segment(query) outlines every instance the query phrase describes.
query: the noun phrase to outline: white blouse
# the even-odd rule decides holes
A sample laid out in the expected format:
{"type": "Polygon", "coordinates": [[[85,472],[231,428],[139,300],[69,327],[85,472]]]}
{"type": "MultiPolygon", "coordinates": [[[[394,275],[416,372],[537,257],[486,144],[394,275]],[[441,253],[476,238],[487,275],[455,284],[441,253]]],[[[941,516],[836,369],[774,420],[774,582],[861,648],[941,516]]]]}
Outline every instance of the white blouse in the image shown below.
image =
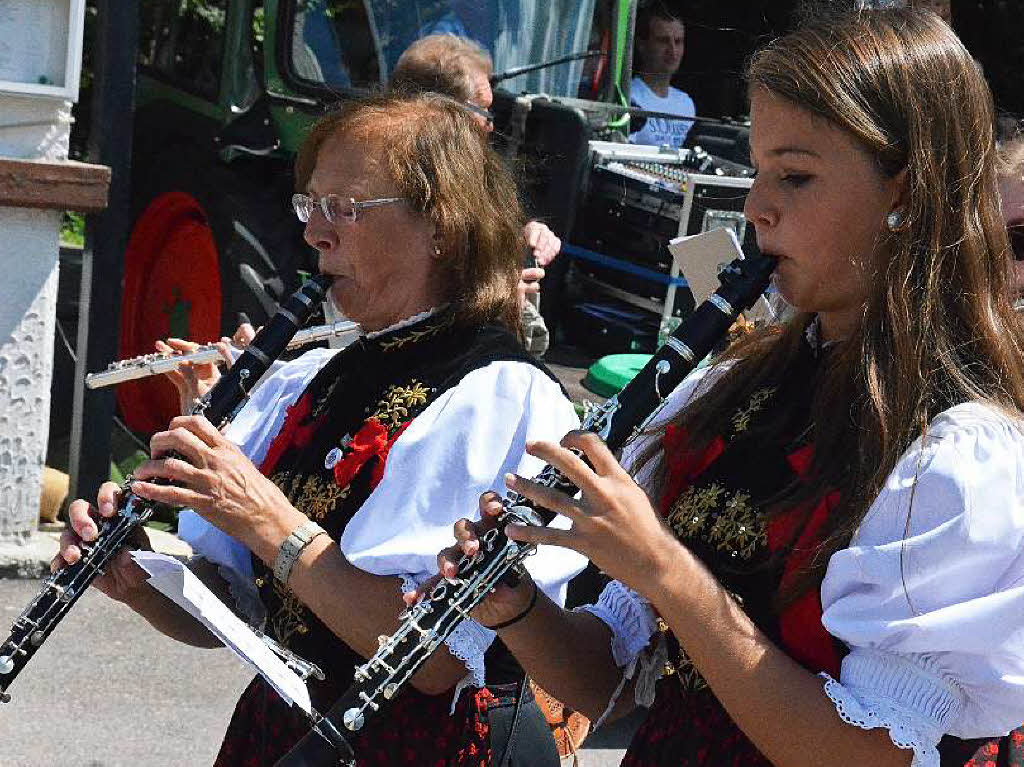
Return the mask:
{"type": "MultiPolygon", "coordinates": [[[[939,767],[938,742],[944,734],[965,738],[1002,736],[1024,722],[1024,432],[1021,424],[986,404],[968,403],[953,407],[934,418],[924,439],[917,439],[903,455],[848,546],[831,557],[821,589],[824,628],[850,648],[837,681],[823,674],[825,690],[845,722],[864,728],[886,727],[894,744],[914,751],[914,766],[939,767]]],[[[654,614],[646,599],[615,581],[607,587],[596,605],[583,608],[601,618],[613,631],[612,654],[628,678],[654,665],[643,660],[655,628],[654,614]]],[[[683,383],[663,412],[674,413],[692,399],[699,375],[683,383]]],[[[652,681],[638,678],[637,694],[651,700],[652,681]]]]}
{"type": "MultiPolygon", "coordinates": [[[[505,493],[503,476],[510,471],[530,477],[542,468],[542,462],[524,453],[527,440],[557,440],[580,424],[574,409],[555,382],[529,363],[502,361],[473,371],[427,406],[395,442],[388,456],[383,478],[346,527],[339,544],[348,561],[370,573],[399,577],[406,592],[435,574],[437,552],[453,543],[452,525],[461,517],[478,517],[478,495],[488,490],[505,493]]],[[[258,465],[282,425],[286,411],[337,350],[316,349],[283,366],[260,385],[225,433],[258,465]]],[[[252,619],[259,620],[262,612],[255,590],[249,549],[191,511],[183,511],[179,518],[179,534],[197,554],[217,564],[231,586],[240,608],[252,619]]],[[[560,604],[564,603],[567,581],[586,566],[586,558],[566,549],[544,546],[525,565],[542,590],[560,604]]],[[[465,662],[470,673],[462,684],[484,685],[484,653],[496,635],[473,621],[464,621],[446,641],[451,652],[465,662]]],[[[559,516],[553,525],[568,528],[568,521],[559,516]]]]}

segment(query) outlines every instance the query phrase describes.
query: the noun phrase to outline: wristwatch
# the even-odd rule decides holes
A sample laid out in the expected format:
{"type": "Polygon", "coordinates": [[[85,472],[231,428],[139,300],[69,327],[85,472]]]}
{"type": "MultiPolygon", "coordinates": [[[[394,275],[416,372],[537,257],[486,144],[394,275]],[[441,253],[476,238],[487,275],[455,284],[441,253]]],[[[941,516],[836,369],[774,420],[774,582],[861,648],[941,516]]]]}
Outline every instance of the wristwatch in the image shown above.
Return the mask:
{"type": "Polygon", "coordinates": [[[283,542],[276,557],[273,568],[273,576],[283,585],[287,585],[292,568],[306,546],[319,535],[328,533],[318,524],[312,520],[307,520],[295,528],[283,542]]]}

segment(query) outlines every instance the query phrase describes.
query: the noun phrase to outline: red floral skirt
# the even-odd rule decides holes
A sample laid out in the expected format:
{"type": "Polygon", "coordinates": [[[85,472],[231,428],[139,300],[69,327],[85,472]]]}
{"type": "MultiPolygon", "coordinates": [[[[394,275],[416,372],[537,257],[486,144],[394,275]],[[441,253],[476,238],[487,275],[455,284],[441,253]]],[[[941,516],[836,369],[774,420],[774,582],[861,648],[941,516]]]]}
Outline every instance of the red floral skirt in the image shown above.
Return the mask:
{"type": "MultiPolygon", "coordinates": [[[[452,695],[427,696],[408,688],[390,704],[386,714],[370,724],[360,735],[351,739],[361,767],[391,767],[401,765],[421,767],[486,767],[491,759],[487,710],[492,694],[487,689],[463,691],[453,714],[449,714],[452,695]]],[[[237,704],[214,767],[272,767],[310,728],[309,720],[301,711],[287,705],[261,677],[256,677],[245,690],[237,704]]]]}

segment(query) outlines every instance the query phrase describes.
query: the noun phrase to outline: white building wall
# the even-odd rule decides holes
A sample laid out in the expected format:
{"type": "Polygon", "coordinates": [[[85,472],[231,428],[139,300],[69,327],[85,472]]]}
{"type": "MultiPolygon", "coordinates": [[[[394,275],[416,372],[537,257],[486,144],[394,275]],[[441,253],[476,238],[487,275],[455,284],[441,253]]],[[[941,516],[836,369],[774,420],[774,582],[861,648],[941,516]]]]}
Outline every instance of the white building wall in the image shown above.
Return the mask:
{"type": "MultiPolygon", "coordinates": [[[[47,445],[58,272],[59,227],[62,213],[58,211],[0,207],[0,548],[28,544],[37,526],[42,477],[47,445]]],[[[0,156],[18,159],[58,161],[67,159],[70,128],[70,102],[0,94],[0,156]]]]}

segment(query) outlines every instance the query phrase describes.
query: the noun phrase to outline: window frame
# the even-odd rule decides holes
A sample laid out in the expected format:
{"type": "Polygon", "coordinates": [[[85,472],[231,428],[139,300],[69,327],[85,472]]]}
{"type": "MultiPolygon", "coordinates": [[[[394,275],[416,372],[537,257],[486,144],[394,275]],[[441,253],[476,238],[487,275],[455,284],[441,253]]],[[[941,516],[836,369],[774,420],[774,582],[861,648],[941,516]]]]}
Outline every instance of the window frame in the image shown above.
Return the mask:
{"type": "Polygon", "coordinates": [[[365,98],[384,86],[383,68],[381,64],[381,52],[375,29],[372,23],[372,14],[366,0],[360,0],[366,13],[370,31],[377,54],[378,66],[378,83],[368,87],[354,85],[338,86],[325,82],[317,82],[303,78],[294,69],[293,47],[290,41],[293,33],[298,0],[280,0],[277,19],[279,41],[284,39],[280,31],[287,30],[289,43],[276,45],[275,57],[278,71],[283,82],[294,92],[315,98],[319,101],[335,101],[348,98],[365,98]]]}

